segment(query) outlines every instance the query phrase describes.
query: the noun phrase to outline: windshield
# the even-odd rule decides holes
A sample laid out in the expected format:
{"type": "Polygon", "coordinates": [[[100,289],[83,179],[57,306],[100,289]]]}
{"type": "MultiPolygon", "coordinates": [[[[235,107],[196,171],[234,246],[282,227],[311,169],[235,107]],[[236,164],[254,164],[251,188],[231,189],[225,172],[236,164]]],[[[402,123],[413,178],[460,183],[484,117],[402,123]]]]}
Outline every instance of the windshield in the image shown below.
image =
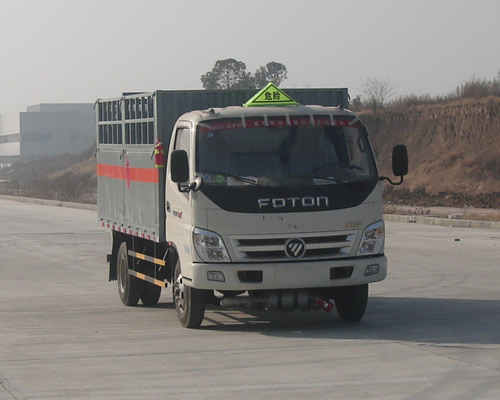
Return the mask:
{"type": "Polygon", "coordinates": [[[359,122],[352,123],[349,119],[334,119],[329,116],[248,119],[243,122],[239,120],[217,120],[199,124],[197,135],[197,175],[202,176],[204,185],[234,186],[246,185],[288,187],[319,185],[336,185],[367,180],[376,178],[376,169],[368,142],[359,122]]]}

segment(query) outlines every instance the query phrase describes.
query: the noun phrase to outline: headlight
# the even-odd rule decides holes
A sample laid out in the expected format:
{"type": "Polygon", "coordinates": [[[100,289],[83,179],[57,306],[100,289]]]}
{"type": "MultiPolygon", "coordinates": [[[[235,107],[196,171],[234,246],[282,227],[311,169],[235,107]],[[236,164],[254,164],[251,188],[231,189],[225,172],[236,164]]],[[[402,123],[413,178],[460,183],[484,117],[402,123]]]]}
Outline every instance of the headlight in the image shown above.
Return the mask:
{"type": "Polygon", "coordinates": [[[199,257],[205,262],[231,262],[221,237],[216,233],[196,228],[193,230],[193,240],[195,249],[199,257]]]}
{"type": "Polygon", "coordinates": [[[364,230],[358,250],[357,255],[362,256],[379,254],[383,252],[384,247],[385,235],[385,229],[383,221],[379,221],[369,226],[364,230]]]}

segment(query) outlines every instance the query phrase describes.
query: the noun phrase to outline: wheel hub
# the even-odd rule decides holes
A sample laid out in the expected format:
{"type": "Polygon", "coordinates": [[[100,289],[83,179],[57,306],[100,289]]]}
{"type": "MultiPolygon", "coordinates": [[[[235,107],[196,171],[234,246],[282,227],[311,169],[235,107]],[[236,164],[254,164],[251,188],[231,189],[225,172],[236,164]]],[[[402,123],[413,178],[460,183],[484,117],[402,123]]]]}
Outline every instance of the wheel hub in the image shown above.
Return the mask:
{"type": "Polygon", "coordinates": [[[184,288],[183,279],[182,275],[179,275],[176,280],[175,284],[174,285],[174,297],[176,306],[180,311],[184,312],[185,310],[185,295],[184,288]]]}

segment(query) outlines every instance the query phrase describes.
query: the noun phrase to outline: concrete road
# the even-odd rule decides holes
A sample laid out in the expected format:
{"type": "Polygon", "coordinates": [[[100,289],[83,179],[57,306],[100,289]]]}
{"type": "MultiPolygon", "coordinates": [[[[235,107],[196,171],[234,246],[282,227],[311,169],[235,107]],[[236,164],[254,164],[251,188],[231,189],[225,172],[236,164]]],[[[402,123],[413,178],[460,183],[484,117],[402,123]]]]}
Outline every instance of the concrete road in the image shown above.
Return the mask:
{"type": "Polygon", "coordinates": [[[105,256],[109,249],[109,233],[98,227],[95,212],[0,200],[0,400],[27,399],[367,399],[500,399],[500,231],[450,228],[412,224],[388,223],[386,252],[389,258],[389,277],[383,282],[371,285],[371,298],[365,317],[359,324],[343,324],[336,315],[322,312],[254,313],[209,309],[201,330],[186,330],[179,325],[168,289],[156,307],[124,307],[120,302],[115,283],[108,283],[105,256]]]}

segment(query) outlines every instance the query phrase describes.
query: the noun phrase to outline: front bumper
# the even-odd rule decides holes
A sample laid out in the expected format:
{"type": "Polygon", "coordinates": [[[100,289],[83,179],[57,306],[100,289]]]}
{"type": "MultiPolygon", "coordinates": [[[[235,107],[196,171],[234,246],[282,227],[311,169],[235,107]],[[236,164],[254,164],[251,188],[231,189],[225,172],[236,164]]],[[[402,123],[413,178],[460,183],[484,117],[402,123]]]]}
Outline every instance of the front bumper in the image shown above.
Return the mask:
{"type": "Polygon", "coordinates": [[[291,289],[324,287],[347,286],[376,282],[385,279],[387,272],[387,258],[383,255],[375,257],[348,259],[309,261],[303,262],[257,263],[193,263],[182,268],[185,273],[185,284],[201,289],[222,290],[258,290],[291,289]],[[224,282],[208,280],[208,272],[222,272],[225,278],[224,282]],[[371,275],[365,276],[366,267],[378,264],[378,273],[371,275]],[[242,275],[260,278],[261,281],[253,282],[242,280],[242,275]],[[345,276],[345,272],[350,272],[349,276],[345,276]]]}

